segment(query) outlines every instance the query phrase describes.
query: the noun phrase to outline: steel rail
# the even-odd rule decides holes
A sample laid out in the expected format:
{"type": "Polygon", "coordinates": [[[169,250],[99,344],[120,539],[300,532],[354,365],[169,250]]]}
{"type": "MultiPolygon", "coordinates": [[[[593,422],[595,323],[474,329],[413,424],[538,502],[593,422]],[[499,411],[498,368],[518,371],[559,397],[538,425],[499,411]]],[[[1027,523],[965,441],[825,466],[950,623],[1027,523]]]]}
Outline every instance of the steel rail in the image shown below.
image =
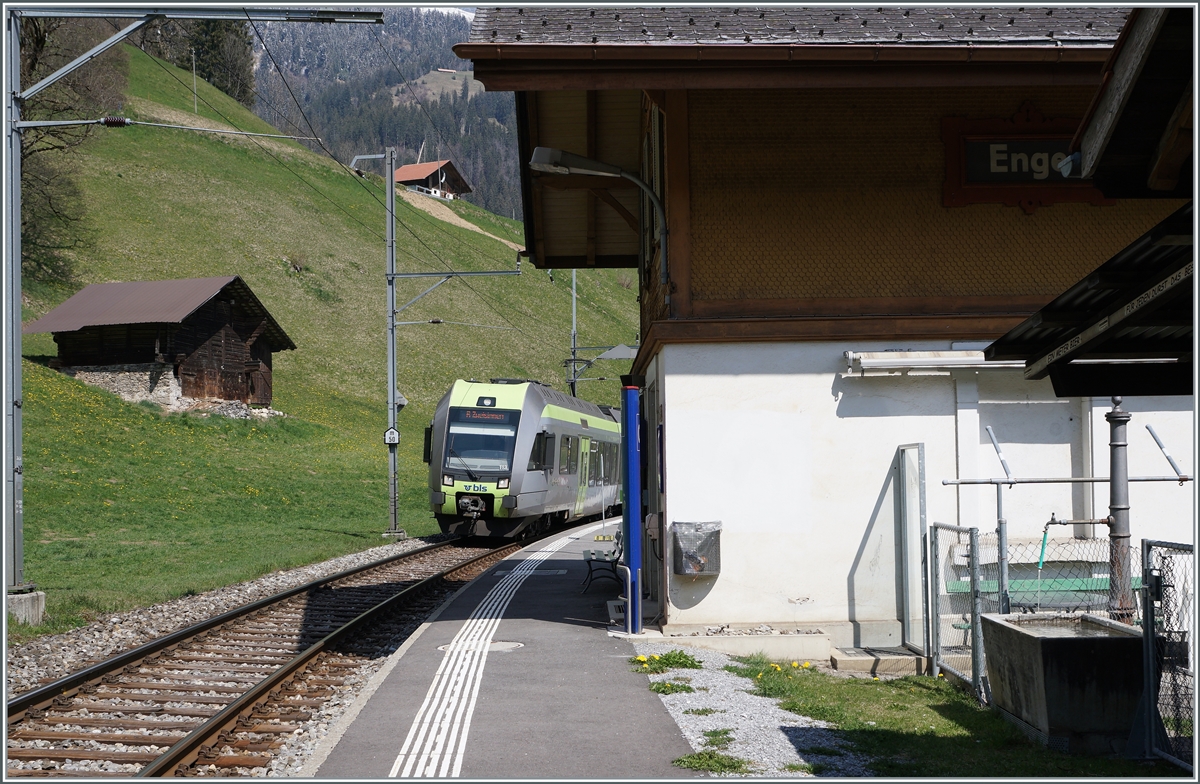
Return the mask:
{"type": "Polygon", "coordinates": [[[485,559],[506,556],[508,550],[514,551],[525,547],[527,543],[521,542],[507,545],[467,560],[419,581],[359,615],[302,652],[175,744],[156,760],[137,773],[135,777],[152,777],[173,775],[178,767],[196,761],[204,745],[222,733],[236,726],[246,711],[253,710],[259,701],[270,695],[271,691],[300,671],[330,645],[387,610],[394,604],[408,598],[452,574],[485,559]]]}
{"type": "Polygon", "coordinates": [[[173,632],[118,655],[77,671],[46,685],[16,696],[6,704],[9,724],[22,713],[49,703],[59,696],[73,696],[82,686],[195,636],[255,611],[325,584],[394,562],[453,545],[453,541],[429,545],[311,581],[296,587],[230,610],[215,617],[173,632]]]}

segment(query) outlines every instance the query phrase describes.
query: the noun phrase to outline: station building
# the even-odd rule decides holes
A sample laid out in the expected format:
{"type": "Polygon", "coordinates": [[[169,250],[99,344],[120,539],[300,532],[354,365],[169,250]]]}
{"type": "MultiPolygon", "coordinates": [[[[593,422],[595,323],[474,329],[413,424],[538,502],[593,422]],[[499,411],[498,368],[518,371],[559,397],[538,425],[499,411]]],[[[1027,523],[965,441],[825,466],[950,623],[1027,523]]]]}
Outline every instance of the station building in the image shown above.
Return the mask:
{"type": "MultiPolygon", "coordinates": [[[[467,43],[454,47],[489,90],[515,90],[523,162],[537,146],[560,149],[620,167],[648,183],[665,207],[665,227],[637,184],[626,178],[522,170],[527,246],[539,268],[629,267],[640,270],[641,348],[631,370],[643,379],[646,581],[651,583],[664,633],[690,635],[723,626],[803,631],[808,655],[821,656],[832,646],[898,646],[908,642],[920,597],[918,520],[995,529],[995,489],[946,485],[942,481],[1004,476],[988,427],[1015,475],[1029,477],[1107,476],[1109,398],[1059,398],[1048,380],[1026,381],[1020,362],[984,362],[983,349],[1186,204],[1191,195],[1190,157],[1179,188],[1126,199],[1107,198],[1093,182],[1067,179],[1059,170],[1130,12],[1117,8],[479,8],[467,43]],[[670,558],[678,523],[721,521],[720,573],[713,577],[675,575],[670,558]]],[[[1152,424],[1187,474],[1194,473],[1194,399],[1190,394],[1129,398],[1131,475],[1173,473],[1144,426],[1152,424]]],[[[1019,485],[1004,494],[1010,541],[1039,540],[1049,516],[1076,519],[1107,515],[1107,484],[1019,485]]],[[[1133,537],[1191,542],[1195,518],[1192,486],[1135,482],[1131,492],[1133,537]]],[[[1107,534],[1080,526],[1057,534],[1085,538],[1107,534]]]]}

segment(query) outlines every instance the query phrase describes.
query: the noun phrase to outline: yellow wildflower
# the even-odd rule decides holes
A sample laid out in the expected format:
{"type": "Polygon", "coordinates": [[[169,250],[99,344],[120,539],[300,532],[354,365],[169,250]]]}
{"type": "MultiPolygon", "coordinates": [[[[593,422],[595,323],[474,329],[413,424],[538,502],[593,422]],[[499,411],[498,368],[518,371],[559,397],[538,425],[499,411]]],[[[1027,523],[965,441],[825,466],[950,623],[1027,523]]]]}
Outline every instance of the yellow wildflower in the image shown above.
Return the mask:
{"type": "Polygon", "coordinates": [[[810,668],[811,666],[810,662],[806,661],[803,665],[803,668],[810,668]]]}
{"type": "Polygon", "coordinates": [[[879,678],[877,677],[873,677],[873,681],[879,681],[879,678]]]}
{"type": "Polygon", "coordinates": [[[656,660],[657,660],[661,658],[660,655],[655,654],[651,657],[656,660]]]}
{"type": "Polygon", "coordinates": [[[644,663],[642,664],[643,668],[648,668],[648,663],[644,663]]]}
{"type": "Polygon", "coordinates": [[[799,666],[798,662],[794,661],[790,663],[793,668],[798,668],[799,666]]]}
{"type": "Polygon", "coordinates": [[[636,657],[636,661],[642,662],[646,662],[647,661],[647,657],[643,655],[639,655],[636,657]]]}

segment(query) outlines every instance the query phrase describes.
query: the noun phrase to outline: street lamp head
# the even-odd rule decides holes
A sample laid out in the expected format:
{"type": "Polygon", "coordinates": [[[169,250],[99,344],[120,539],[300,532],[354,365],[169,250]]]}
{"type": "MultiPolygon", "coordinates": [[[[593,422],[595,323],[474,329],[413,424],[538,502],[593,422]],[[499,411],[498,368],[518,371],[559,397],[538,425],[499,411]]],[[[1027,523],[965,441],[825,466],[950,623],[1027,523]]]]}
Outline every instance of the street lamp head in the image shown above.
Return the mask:
{"type": "Polygon", "coordinates": [[[586,158],[576,154],[555,148],[537,147],[534,151],[529,164],[533,170],[557,174],[574,174],[613,177],[622,177],[622,171],[620,167],[586,158]]]}

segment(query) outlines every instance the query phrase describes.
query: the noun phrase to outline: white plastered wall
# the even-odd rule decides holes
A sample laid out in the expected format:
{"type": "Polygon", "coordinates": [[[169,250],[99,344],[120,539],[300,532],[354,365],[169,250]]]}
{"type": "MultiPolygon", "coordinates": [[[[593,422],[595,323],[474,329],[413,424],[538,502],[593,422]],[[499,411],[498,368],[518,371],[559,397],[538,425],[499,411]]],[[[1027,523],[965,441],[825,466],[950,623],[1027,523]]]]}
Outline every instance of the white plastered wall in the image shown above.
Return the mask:
{"type": "MultiPolygon", "coordinates": [[[[900,629],[895,460],[899,444],[925,443],[928,520],[995,529],[995,489],[943,486],[942,479],[999,477],[1003,472],[985,428],[991,425],[1016,476],[1107,476],[1108,432],[1102,402],[1055,398],[1049,382],[1026,382],[1018,370],[961,370],[939,375],[848,376],[844,351],[947,350],[946,340],[904,343],[763,343],[666,345],[648,368],[647,383],[654,382],[664,411],[665,523],[721,520],[721,574],[713,579],[669,575],[668,629],[683,631],[717,625],[819,628],[831,634],[835,645],[899,645],[900,629]]],[[[1131,473],[1165,474],[1170,470],[1143,425],[1152,422],[1186,473],[1192,471],[1192,397],[1130,400],[1124,406],[1135,413],[1130,429],[1131,473]]],[[[1038,538],[1050,513],[1073,518],[1107,515],[1107,484],[1099,484],[1091,497],[1084,487],[1041,486],[1004,489],[1011,537],[1038,538]]],[[[1192,541],[1193,490],[1173,484],[1132,488],[1134,536],[1192,541]]]]}

